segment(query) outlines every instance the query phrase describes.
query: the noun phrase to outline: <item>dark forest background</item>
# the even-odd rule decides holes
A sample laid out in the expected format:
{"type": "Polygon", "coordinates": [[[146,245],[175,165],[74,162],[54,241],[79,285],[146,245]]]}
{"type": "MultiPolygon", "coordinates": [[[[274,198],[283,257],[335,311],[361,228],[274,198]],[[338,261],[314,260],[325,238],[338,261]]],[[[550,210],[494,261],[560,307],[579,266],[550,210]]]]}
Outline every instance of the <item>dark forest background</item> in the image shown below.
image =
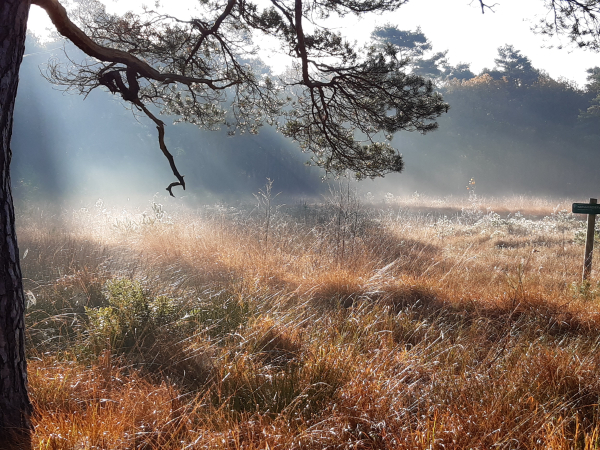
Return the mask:
{"type": "MultiPolygon", "coordinates": [[[[375,182],[365,181],[359,184],[362,191],[402,193],[418,192],[431,195],[466,195],[468,180],[475,179],[477,193],[485,195],[510,195],[594,196],[600,189],[600,68],[589,68],[587,85],[579,86],[568,80],[554,79],[532,65],[529,58],[512,45],[501,46],[494,60],[495,66],[474,74],[466,62],[453,66],[447,62],[447,52],[434,52],[431,44],[420,30],[405,31],[388,24],[373,31],[373,44],[392,51],[407,61],[407,69],[432,79],[450,106],[450,111],[439,119],[439,129],[424,136],[406,132],[397,134],[392,143],[404,154],[406,171],[375,182]]],[[[30,36],[23,62],[15,115],[13,138],[13,185],[17,199],[58,199],[124,197],[150,198],[155,192],[166,193],[164,189],[173,179],[167,162],[158,147],[155,128],[143,117],[139,120],[115,97],[98,89],[85,98],[58,90],[42,78],[49,58],[59,58],[67,63],[60,43],[41,44],[30,36]]],[[[187,190],[182,195],[202,201],[226,200],[247,196],[264,186],[267,178],[274,180],[274,190],[289,196],[314,197],[327,191],[320,171],[303,164],[310,158],[294,144],[265,126],[258,135],[229,135],[227,130],[205,131],[188,124],[170,125],[169,118],[163,118],[167,124],[167,142],[187,183],[187,190]]],[[[69,48],[69,54],[76,58],[78,53],[69,48]]]]}

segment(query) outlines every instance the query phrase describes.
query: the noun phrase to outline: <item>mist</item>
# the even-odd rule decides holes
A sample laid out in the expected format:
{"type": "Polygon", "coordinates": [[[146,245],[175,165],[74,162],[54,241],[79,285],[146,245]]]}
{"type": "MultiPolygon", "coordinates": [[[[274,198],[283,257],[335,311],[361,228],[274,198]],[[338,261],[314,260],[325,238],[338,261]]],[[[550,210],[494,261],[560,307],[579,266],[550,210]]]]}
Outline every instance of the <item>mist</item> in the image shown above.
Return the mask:
{"type": "MultiPolygon", "coordinates": [[[[43,46],[30,36],[27,41],[26,56],[23,61],[14,118],[12,174],[13,189],[17,200],[46,200],[81,203],[92,202],[99,198],[116,202],[125,198],[140,200],[151,199],[155,194],[168,195],[165,189],[174,179],[167,160],[159,148],[156,127],[145,116],[137,116],[116,97],[98,88],[85,98],[75,93],[63,92],[45,80],[42,75],[49,58],[65,59],[64,53],[58,44],[52,43],[43,46]]],[[[258,135],[228,135],[228,130],[207,131],[186,123],[173,124],[173,118],[163,116],[166,126],[166,143],[186,181],[186,190],[175,189],[174,194],[191,202],[228,202],[251,198],[270,178],[278,191],[293,197],[318,196],[327,189],[321,181],[322,172],[305,164],[309,156],[301,152],[298,147],[268,126],[263,127],[258,135]]],[[[68,48],[69,54],[78,54],[77,49],[68,48]]]]}
{"type": "MultiPolygon", "coordinates": [[[[476,193],[488,196],[521,195],[589,198],[597,192],[600,178],[596,169],[600,139],[599,118],[585,114],[597,94],[589,87],[579,87],[566,80],[555,80],[533,67],[527,68],[536,79],[526,83],[509,78],[499,68],[485,69],[478,75],[470,73],[467,66],[461,79],[447,77],[441,82],[441,68],[436,82],[450,106],[449,112],[438,119],[439,129],[425,135],[408,132],[399,132],[391,142],[403,154],[405,165],[404,173],[387,175],[384,179],[362,181],[356,185],[361,193],[371,192],[377,199],[389,192],[394,195],[423,194],[434,196],[466,196],[469,179],[476,180],[476,193]]],[[[147,200],[157,194],[166,195],[165,187],[174,180],[168,163],[159,149],[154,126],[144,117],[136,117],[117,97],[97,88],[86,98],[58,90],[43,78],[44,66],[50,58],[66,58],[58,43],[42,45],[30,36],[23,62],[14,120],[12,182],[16,199],[84,203],[101,198],[108,201],[147,200]]],[[[310,156],[302,153],[296,144],[284,138],[271,128],[263,127],[258,135],[228,135],[227,130],[206,131],[189,124],[172,125],[169,117],[163,117],[167,125],[166,141],[186,181],[186,190],[175,191],[177,196],[193,203],[248,201],[269,179],[273,180],[273,189],[285,198],[318,198],[329,192],[321,170],[305,166],[310,156]]],[[[69,48],[69,53],[77,55],[77,49],[69,48]]]]}

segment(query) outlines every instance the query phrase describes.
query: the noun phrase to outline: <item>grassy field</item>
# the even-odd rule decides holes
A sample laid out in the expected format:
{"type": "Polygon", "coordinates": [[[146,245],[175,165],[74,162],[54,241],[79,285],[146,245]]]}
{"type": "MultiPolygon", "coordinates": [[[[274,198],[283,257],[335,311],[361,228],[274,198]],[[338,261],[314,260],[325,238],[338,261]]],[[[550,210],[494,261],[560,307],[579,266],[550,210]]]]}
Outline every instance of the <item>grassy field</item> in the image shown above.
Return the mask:
{"type": "Polygon", "coordinates": [[[370,203],[341,188],[320,204],[304,203],[276,206],[267,191],[258,196],[258,207],[215,206],[165,212],[160,204],[151,203],[144,213],[113,211],[100,201],[88,209],[62,212],[31,207],[19,218],[18,231],[28,303],[29,383],[35,410],[35,449],[545,449],[600,448],[600,289],[596,270],[589,285],[581,283],[584,218],[571,216],[569,203],[529,198],[477,199],[388,198],[380,204],[370,203]]]}

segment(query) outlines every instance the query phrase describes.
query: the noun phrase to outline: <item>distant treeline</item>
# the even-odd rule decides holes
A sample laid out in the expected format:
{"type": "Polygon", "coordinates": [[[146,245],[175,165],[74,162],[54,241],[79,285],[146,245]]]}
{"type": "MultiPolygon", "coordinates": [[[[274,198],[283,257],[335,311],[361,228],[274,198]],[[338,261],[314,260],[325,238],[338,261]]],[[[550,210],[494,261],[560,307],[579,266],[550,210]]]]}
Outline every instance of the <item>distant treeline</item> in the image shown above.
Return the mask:
{"type": "MultiPolygon", "coordinates": [[[[406,32],[388,24],[373,31],[373,43],[407,60],[407,70],[432,78],[450,105],[450,111],[439,119],[439,129],[424,136],[413,133],[399,133],[392,142],[403,153],[406,167],[404,173],[388,177],[383,182],[363,184],[365,190],[416,191],[433,195],[466,193],[466,185],[471,178],[475,179],[477,192],[487,195],[518,194],[599,195],[600,175],[597,168],[600,152],[600,68],[588,69],[588,85],[580,87],[567,80],[556,80],[532,66],[530,60],[509,44],[500,48],[493,68],[474,74],[466,62],[453,66],[447,63],[446,52],[433,53],[429,42],[420,30],[406,32]]],[[[30,37],[23,63],[15,116],[13,143],[13,186],[18,197],[84,195],[88,197],[116,195],[128,196],[147,195],[162,190],[173,180],[168,165],[157,145],[155,128],[143,118],[138,122],[132,113],[121,106],[117,98],[99,90],[85,99],[57,91],[39,76],[49,58],[66,58],[56,42],[43,46],[30,37]]],[[[188,124],[167,126],[167,142],[189,187],[185,194],[224,200],[257,191],[269,177],[274,180],[274,189],[289,195],[315,196],[324,191],[320,171],[304,166],[309,157],[270,128],[263,128],[258,135],[228,136],[227,130],[205,131],[188,124]]]]}
{"type": "Polygon", "coordinates": [[[600,67],[588,69],[588,83],[583,88],[566,79],[554,80],[546,73],[533,67],[530,60],[512,45],[500,46],[493,69],[484,69],[476,76],[466,62],[453,66],[447,63],[446,52],[433,53],[429,42],[421,31],[402,31],[390,24],[374,30],[373,37],[379,46],[391,46],[398,56],[409,59],[409,69],[434,80],[450,107],[450,111],[439,119],[439,129],[424,136],[406,133],[397,135],[393,143],[404,153],[406,168],[405,173],[393,179],[410,189],[428,193],[466,193],[467,182],[473,177],[476,182],[476,191],[486,195],[518,194],[587,195],[600,195],[600,172],[597,167],[600,157],[600,67]]]}

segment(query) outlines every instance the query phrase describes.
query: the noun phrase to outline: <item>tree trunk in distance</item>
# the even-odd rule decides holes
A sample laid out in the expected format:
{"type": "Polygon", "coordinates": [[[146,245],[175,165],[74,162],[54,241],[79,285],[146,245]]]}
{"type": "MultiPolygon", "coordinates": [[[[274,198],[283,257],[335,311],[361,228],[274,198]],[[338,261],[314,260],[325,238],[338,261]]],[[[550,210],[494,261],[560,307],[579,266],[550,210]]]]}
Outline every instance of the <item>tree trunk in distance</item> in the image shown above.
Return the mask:
{"type": "Polygon", "coordinates": [[[12,131],[14,106],[17,90],[19,68],[23,57],[30,0],[0,0],[0,449],[26,449],[31,447],[31,430],[30,417],[32,408],[27,393],[27,379],[25,354],[24,299],[22,280],[15,229],[15,220],[9,170],[11,155],[10,144],[12,131]]]}

